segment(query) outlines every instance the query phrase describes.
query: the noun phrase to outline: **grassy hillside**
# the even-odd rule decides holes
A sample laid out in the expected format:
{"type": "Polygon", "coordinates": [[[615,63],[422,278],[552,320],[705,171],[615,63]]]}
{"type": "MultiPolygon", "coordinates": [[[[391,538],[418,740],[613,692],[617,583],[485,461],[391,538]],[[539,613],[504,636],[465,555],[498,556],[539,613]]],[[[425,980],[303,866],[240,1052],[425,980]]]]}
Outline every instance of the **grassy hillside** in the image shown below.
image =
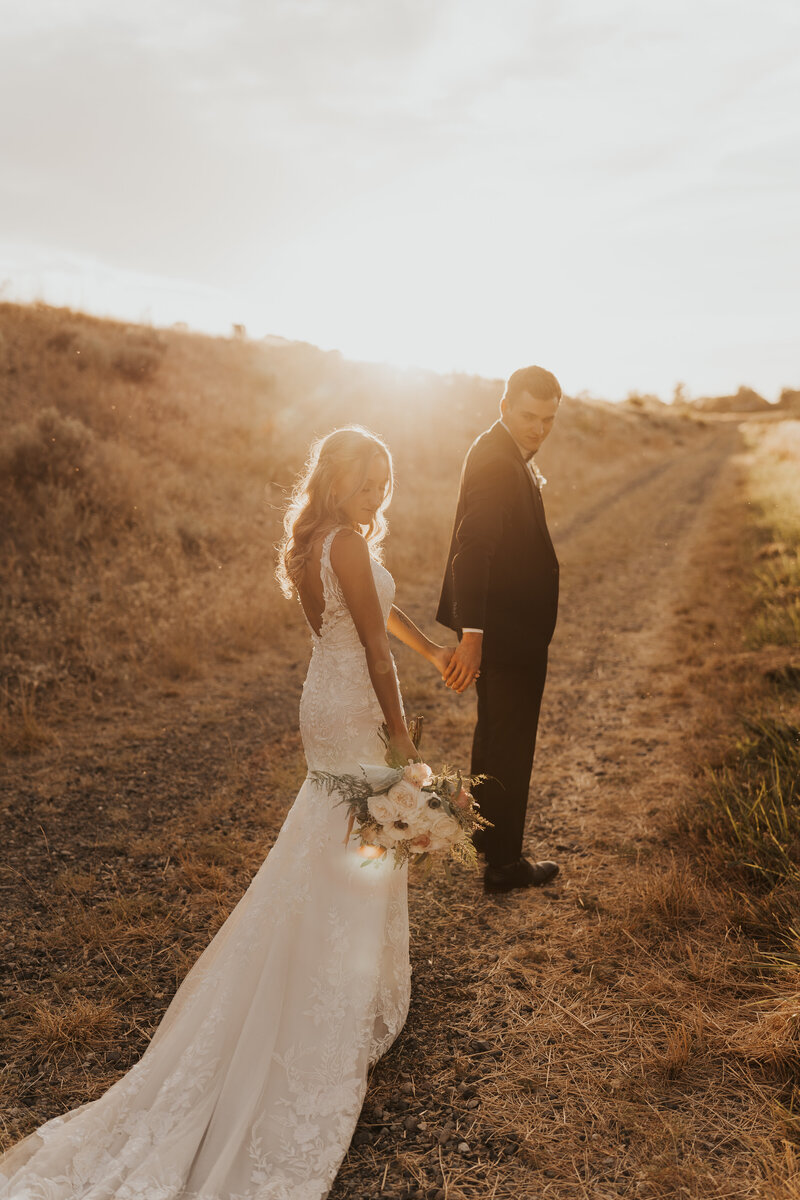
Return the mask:
{"type": "MultiPolygon", "coordinates": [[[[96,706],[155,680],[199,677],[214,664],[259,650],[298,614],[279,597],[272,573],[284,492],[302,463],[312,438],[340,424],[359,421],[386,437],[396,457],[397,484],[389,559],[399,579],[441,570],[462,456],[472,439],[495,418],[502,385],[494,381],[353,363],[305,344],[230,340],[121,324],[61,309],[4,304],[0,306],[0,415],[5,433],[0,451],[0,566],[3,582],[0,636],[0,751],[22,753],[39,743],[76,698],[96,706]]],[[[557,431],[541,455],[542,467],[554,477],[546,497],[553,527],[575,502],[593,493],[629,461],[632,470],[690,430],[690,423],[662,415],[567,399],[557,431]]]]}

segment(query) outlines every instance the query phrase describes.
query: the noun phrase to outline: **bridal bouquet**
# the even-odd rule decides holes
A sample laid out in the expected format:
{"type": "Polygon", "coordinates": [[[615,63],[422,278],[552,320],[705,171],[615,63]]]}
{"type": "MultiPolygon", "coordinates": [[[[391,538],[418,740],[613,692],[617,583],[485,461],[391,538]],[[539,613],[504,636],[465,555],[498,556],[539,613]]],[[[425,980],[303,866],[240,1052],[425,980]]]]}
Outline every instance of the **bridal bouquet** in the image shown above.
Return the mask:
{"type": "MultiPolygon", "coordinates": [[[[395,867],[411,860],[422,862],[430,855],[445,852],[467,866],[477,866],[477,855],[472,840],[474,830],[491,824],[480,815],[469,789],[482,778],[465,775],[446,766],[436,774],[425,762],[401,763],[390,752],[388,733],[384,725],[382,735],[387,751],[386,766],[362,765],[359,775],[337,775],[325,772],[312,772],[310,776],[332,793],[338,793],[351,814],[346,841],[355,833],[363,846],[378,847],[380,854],[392,853],[395,867]]],[[[417,717],[410,723],[409,732],[415,746],[419,745],[423,718],[417,717]]]]}

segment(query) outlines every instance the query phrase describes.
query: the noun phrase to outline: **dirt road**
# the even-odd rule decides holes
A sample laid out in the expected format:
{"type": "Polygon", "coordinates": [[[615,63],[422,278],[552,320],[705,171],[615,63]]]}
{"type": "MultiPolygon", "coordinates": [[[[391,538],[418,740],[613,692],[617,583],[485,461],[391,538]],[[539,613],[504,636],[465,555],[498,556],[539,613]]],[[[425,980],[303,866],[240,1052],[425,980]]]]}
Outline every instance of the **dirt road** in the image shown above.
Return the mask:
{"type": "MultiPolygon", "coordinates": [[[[608,485],[576,508],[563,503],[553,534],[562,564],[562,602],[540,731],[529,827],[531,852],[561,861],[556,887],[490,901],[466,872],[411,885],[415,998],[405,1032],[376,1069],[355,1141],[334,1188],[334,1197],[612,1197],[765,1195],[761,1159],[771,1149],[767,1092],[738,1066],[724,1029],[750,999],[745,951],[725,941],[711,898],[674,851],[669,814],[691,789],[698,761],[725,723],[726,663],[738,601],[730,554],[740,520],[734,425],[694,431],[623,477],[610,463],[608,485]]],[[[304,771],[295,717],[305,663],[305,634],[298,628],[281,650],[117,710],[107,705],[11,775],[5,800],[9,833],[3,888],[10,983],[5,1002],[12,1042],[3,1084],[8,1140],[62,1109],[99,1093],[140,1052],[182,973],[236,899],[272,840],[304,771]]],[[[475,701],[452,696],[401,650],[397,657],[408,710],[427,713],[429,756],[467,763],[475,701]]],[[[437,578],[406,588],[405,602],[413,615],[433,612],[437,578]]]]}

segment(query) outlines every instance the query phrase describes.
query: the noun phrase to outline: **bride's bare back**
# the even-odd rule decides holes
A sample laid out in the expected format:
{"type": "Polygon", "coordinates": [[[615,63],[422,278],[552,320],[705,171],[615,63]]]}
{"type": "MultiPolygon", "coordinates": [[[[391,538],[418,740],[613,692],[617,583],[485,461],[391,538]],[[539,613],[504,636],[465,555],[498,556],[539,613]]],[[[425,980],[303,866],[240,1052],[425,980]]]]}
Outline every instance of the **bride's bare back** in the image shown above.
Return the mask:
{"type": "Polygon", "coordinates": [[[309,557],[304,567],[302,579],[297,584],[298,595],[307,620],[315,634],[320,637],[325,604],[325,600],[320,570],[322,549],[327,535],[324,535],[313,541],[309,557]]]}

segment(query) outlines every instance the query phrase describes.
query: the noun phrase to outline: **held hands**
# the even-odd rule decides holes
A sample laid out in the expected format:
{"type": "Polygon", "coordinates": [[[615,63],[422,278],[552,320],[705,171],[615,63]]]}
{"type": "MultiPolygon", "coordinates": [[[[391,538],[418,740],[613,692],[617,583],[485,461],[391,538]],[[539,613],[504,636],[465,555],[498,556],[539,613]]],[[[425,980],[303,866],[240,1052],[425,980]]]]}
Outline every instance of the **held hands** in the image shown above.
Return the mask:
{"type": "Polygon", "coordinates": [[[443,674],[443,680],[447,686],[458,693],[462,693],[466,688],[476,680],[480,673],[483,633],[465,632],[454,652],[446,669],[443,674]]]}
{"type": "Polygon", "coordinates": [[[457,650],[457,646],[440,646],[436,645],[431,655],[430,660],[432,664],[444,679],[445,675],[453,656],[457,650]]]}

